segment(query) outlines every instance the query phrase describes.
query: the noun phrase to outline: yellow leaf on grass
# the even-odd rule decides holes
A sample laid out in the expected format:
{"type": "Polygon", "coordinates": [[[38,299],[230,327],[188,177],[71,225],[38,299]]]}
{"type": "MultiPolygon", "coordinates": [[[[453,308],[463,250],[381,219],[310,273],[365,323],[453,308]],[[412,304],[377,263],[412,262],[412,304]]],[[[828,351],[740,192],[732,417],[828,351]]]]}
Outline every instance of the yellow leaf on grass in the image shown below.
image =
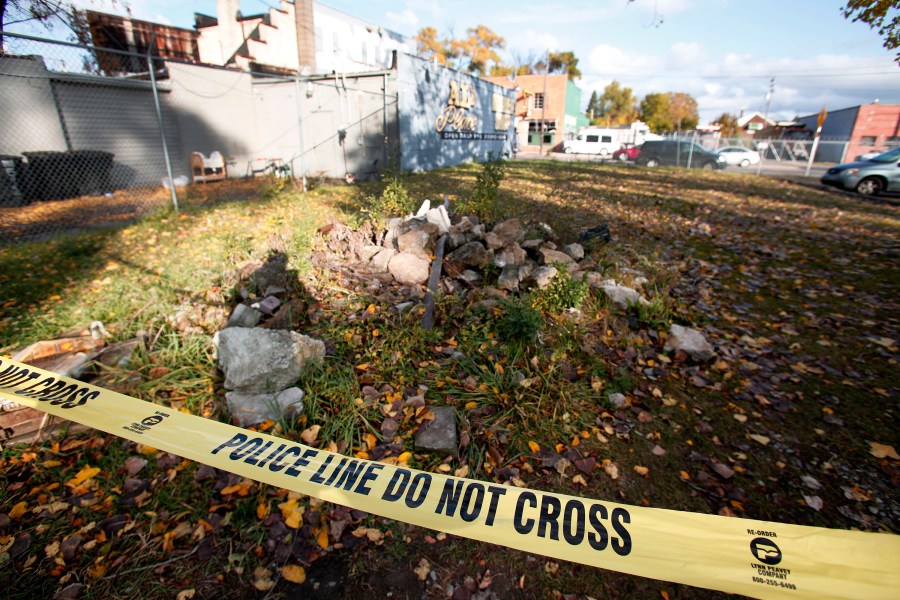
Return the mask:
{"type": "Polygon", "coordinates": [[[536,453],[535,454],[540,452],[540,445],[534,441],[528,441],[528,446],[532,453],[536,453]]]}
{"type": "Polygon", "coordinates": [[[896,460],[900,460],[900,457],[896,451],[892,446],[882,444],[875,442],[870,442],[871,454],[877,458],[890,458],[896,460]]]}
{"type": "Polygon", "coordinates": [[[466,410],[470,410],[476,407],[478,403],[474,401],[471,401],[465,404],[465,408],[466,410]]]}
{"type": "Polygon", "coordinates": [[[503,366],[499,363],[494,363],[494,368],[496,372],[501,374],[505,372],[503,366]]]}
{"type": "Polygon", "coordinates": [[[256,513],[259,520],[264,520],[269,515],[270,511],[270,507],[268,503],[261,501],[257,507],[256,513]]]}
{"type": "Polygon", "coordinates": [[[282,568],[281,574],[284,579],[292,583],[301,584],[306,580],[306,575],[305,570],[302,566],[290,564],[292,565],[287,565],[282,568]]]}
{"type": "Polygon", "coordinates": [[[46,468],[51,468],[59,466],[62,464],[61,461],[55,460],[47,460],[42,463],[42,466],[46,468]]]}
{"type": "Polygon", "coordinates": [[[81,484],[97,475],[100,471],[100,469],[87,465],[78,472],[75,477],[66,483],[67,486],[72,487],[76,487],[81,484]]]}
{"type": "Polygon", "coordinates": [[[649,475],[649,468],[640,465],[636,465],[635,467],[634,465],[634,471],[640,475],[645,477],[649,475]]]}
{"type": "Polygon", "coordinates": [[[193,587],[189,589],[182,590],[176,595],[176,600],[190,600],[195,597],[196,591],[193,587]]]}
{"type": "Polygon", "coordinates": [[[397,459],[397,462],[401,464],[406,465],[408,466],[408,462],[412,455],[412,453],[408,451],[401,453],[397,459]]]}
{"type": "Polygon", "coordinates": [[[27,503],[24,501],[18,503],[12,508],[8,514],[9,517],[14,520],[17,520],[23,516],[27,511],[27,503]]]}
{"type": "Polygon", "coordinates": [[[367,446],[362,450],[369,450],[375,447],[377,443],[377,439],[374,434],[368,433],[364,436],[364,440],[367,446]]]}
{"type": "Polygon", "coordinates": [[[271,578],[271,571],[263,567],[257,567],[254,571],[254,575],[253,586],[260,591],[266,591],[270,590],[275,586],[275,582],[271,578]]]}
{"type": "Polygon", "coordinates": [[[683,471],[683,470],[679,472],[680,478],[686,481],[687,481],[691,479],[690,475],[685,471],[683,471]]]}
{"type": "Polygon", "coordinates": [[[147,455],[154,455],[159,451],[155,448],[147,445],[139,444],[137,450],[140,454],[147,455]]]}

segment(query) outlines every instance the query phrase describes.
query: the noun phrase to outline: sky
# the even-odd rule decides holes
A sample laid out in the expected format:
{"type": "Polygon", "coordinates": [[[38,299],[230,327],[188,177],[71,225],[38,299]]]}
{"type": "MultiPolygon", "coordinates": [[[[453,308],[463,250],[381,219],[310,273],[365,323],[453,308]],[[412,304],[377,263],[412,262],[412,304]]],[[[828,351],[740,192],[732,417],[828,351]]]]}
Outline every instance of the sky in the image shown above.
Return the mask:
{"type": "MultiPolygon", "coordinates": [[[[547,51],[574,51],[582,77],[575,82],[582,91],[582,106],[586,104],[593,90],[599,93],[613,80],[632,89],[638,100],[651,92],[685,92],[697,99],[701,123],[708,123],[723,113],[767,113],[767,95],[774,77],[768,113],[775,120],[818,113],[824,105],[831,111],[877,100],[884,104],[900,104],[900,67],[878,33],[863,23],[849,21],[841,15],[842,0],[453,0],[328,0],[322,3],[407,36],[414,36],[422,27],[433,26],[441,34],[464,38],[468,28],[483,24],[505,39],[504,59],[543,54],[547,51]]],[[[215,0],[124,0],[134,17],[188,28],[193,26],[193,12],[215,15],[215,0]]],[[[112,7],[111,0],[75,0],[85,8],[123,14],[122,3],[112,7]]],[[[276,0],[240,0],[244,14],[264,13],[276,0]]]]}

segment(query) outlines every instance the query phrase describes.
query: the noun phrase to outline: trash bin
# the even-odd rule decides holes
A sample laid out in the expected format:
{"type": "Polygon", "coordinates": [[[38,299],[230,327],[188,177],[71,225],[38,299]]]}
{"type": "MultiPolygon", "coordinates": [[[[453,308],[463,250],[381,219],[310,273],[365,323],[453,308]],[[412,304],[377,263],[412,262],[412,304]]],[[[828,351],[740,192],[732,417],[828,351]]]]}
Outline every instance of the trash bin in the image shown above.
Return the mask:
{"type": "Polygon", "coordinates": [[[114,154],[109,152],[93,150],[74,150],[69,153],[72,163],[74,181],[77,183],[77,195],[99,195],[111,191],[110,177],[113,163],[114,154]]]}
{"type": "Polygon", "coordinates": [[[72,159],[66,152],[48,151],[22,152],[27,161],[26,178],[27,200],[54,200],[72,197],[77,194],[77,183],[72,178],[73,171],[71,167],[72,159]]]}
{"type": "Polygon", "coordinates": [[[12,155],[0,155],[0,207],[5,206],[19,206],[25,203],[22,191],[18,180],[23,171],[23,166],[24,162],[22,156],[12,155]]]}

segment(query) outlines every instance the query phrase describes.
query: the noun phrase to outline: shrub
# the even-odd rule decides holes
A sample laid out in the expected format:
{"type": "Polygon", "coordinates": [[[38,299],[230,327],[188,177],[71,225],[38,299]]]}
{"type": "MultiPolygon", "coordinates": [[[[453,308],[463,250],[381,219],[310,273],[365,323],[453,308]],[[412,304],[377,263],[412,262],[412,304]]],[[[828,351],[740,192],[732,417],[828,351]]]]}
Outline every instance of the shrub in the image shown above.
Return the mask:
{"type": "Polygon", "coordinates": [[[460,199],[458,203],[458,213],[463,214],[473,214],[484,220],[490,220],[497,214],[497,202],[499,195],[499,186],[505,175],[505,166],[502,160],[494,157],[492,153],[488,153],[488,161],[482,163],[482,170],[477,176],[475,185],[470,197],[460,199]]]}
{"type": "Polygon", "coordinates": [[[543,324],[543,318],[540,312],[531,306],[529,302],[519,298],[505,300],[501,306],[502,316],[497,323],[497,333],[501,340],[513,349],[522,349],[534,342],[543,324]]]}
{"type": "Polygon", "coordinates": [[[537,293],[534,302],[535,307],[547,313],[558,314],[570,308],[579,309],[590,292],[589,286],[584,279],[580,280],[574,279],[564,265],[557,264],[558,273],[553,278],[548,286],[537,293]]]}
{"type": "Polygon", "coordinates": [[[364,199],[361,211],[366,218],[376,223],[382,223],[392,217],[405,215],[415,210],[414,201],[411,197],[400,175],[392,174],[387,180],[387,184],[379,196],[370,195],[364,199]]]}

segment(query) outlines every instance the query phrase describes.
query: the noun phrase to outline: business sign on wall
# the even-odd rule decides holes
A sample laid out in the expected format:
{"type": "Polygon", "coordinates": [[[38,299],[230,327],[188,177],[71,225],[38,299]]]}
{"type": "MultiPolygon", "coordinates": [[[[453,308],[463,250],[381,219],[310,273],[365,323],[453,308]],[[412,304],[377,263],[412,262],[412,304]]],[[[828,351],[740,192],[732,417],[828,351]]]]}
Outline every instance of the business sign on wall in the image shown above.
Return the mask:
{"type": "Polygon", "coordinates": [[[475,88],[471,83],[462,83],[451,80],[449,84],[450,89],[447,104],[435,120],[435,131],[445,140],[476,140],[501,141],[506,139],[514,104],[511,98],[506,98],[501,94],[494,94],[492,101],[492,110],[495,115],[495,129],[502,132],[486,132],[480,131],[480,118],[471,110],[477,103],[475,88]]]}

